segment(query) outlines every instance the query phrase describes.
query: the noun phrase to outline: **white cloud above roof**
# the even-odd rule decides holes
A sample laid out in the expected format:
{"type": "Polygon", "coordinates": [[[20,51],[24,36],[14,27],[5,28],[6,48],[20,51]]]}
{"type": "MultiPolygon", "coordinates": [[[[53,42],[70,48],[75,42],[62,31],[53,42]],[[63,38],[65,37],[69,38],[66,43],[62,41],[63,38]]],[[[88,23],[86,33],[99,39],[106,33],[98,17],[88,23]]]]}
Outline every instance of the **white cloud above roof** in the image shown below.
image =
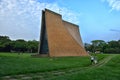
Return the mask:
{"type": "Polygon", "coordinates": [[[78,24],[79,22],[79,15],[80,17],[79,13],[76,13],[72,11],[71,10],[64,7],[60,7],[57,3],[46,3],[38,2],[38,0],[0,0],[0,35],[7,35],[11,37],[13,39],[24,38],[22,39],[28,40],[35,39],[39,40],[40,29],[41,15],[41,11],[45,9],[46,8],[47,8],[63,15],[63,19],[64,19],[70,22],[75,22],[73,23],[78,24]]]}
{"type": "Polygon", "coordinates": [[[111,10],[109,11],[115,10],[120,11],[120,0],[101,0],[102,2],[106,2],[105,1],[109,3],[109,5],[111,8],[111,10]]]}

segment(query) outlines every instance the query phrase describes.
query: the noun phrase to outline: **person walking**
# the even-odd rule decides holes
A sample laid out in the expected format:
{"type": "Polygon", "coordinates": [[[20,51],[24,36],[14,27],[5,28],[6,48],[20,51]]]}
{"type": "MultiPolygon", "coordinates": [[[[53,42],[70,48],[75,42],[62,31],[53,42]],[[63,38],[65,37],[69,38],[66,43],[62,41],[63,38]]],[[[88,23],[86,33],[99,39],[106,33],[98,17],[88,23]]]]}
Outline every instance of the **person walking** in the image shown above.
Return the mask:
{"type": "Polygon", "coordinates": [[[90,56],[91,62],[92,65],[94,62],[94,56],[90,56]]]}

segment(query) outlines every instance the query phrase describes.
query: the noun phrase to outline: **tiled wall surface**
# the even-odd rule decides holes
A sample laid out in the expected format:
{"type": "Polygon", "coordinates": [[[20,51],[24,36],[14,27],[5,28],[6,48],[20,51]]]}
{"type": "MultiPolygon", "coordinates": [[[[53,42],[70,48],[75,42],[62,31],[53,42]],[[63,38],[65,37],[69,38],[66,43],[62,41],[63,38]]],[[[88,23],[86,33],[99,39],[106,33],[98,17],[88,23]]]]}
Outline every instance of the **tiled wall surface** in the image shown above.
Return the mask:
{"type": "Polygon", "coordinates": [[[83,46],[82,41],[80,35],[78,26],[68,22],[62,20],[62,19],[61,15],[60,15],[49,10],[45,9],[45,16],[46,28],[48,43],[49,52],[49,56],[53,57],[66,56],[84,56],[88,55],[85,50],[83,46]]]}

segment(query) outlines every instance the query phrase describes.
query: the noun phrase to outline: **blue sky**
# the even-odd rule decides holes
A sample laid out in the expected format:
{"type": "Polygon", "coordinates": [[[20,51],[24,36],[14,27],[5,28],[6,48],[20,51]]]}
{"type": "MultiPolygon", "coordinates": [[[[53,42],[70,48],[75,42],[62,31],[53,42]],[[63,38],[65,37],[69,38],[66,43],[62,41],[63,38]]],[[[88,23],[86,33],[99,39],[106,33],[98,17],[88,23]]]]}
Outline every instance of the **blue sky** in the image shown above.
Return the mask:
{"type": "Polygon", "coordinates": [[[31,40],[36,39],[34,40],[39,40],[40,31],[41,19],[41,11],[47,8],[56,12],[62,15],[62,18],[65,20],[73,23],[79,25],[80,31],[82,38],[83,42],[87,42],[90,43],[90,41],[95,40],[103,40],[107,41],[116,40],[120,39],[120,0],[0,0],[0,35],[6,35],[10,37],[12,39],[20,39],[31,40]]]}

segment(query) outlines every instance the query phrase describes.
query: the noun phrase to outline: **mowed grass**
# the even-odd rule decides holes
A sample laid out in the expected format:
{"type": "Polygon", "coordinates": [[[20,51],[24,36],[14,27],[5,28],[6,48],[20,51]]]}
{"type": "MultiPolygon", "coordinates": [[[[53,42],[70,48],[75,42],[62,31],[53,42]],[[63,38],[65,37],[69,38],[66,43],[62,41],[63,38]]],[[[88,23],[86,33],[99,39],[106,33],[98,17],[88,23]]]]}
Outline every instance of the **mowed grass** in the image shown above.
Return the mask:
{"type": "MultiPolygon", "coordinates": [[[[0,53],[0,77],[6,76],[10,75],[9,76],[22,74],[27,75],[32,74],[33,76],[33,79],[37,79],[39,80],[39,78],[34,78],[38,73],[43,73],[45,77],[46,76],[46,72],[57,71],[57,75],[61,69],[63,73],[64,72],[66,73],[63,75],[51,76],[52,73],[48,74],[48,80],[119,80],[120,78],[119,73],[120,75],[120,55],[118,55],[113,58],[107,63],[100,67],[98,66],[99,67],[92,65],[91,67],[90,58],[91,57],[61,57],[53,58],[47,57],[35,58],[31,57],[31,54],[23,54],[19,55],[15,53],[0,53]],[[69,72],[69,70],[73,70],[73,72],[69,72]]],[[[106,54],[98,54],[96,55],[97,57],[99,62],[112,55],[106,54]]],[[[102,65],[101,63],[100,65],[102,65]]],[[[54,72],[53,73],[54,75],[54,72]]]]}
{"type": "MultiPolygon", "coordinates": [[[[120,80],[120,55],[117,55],[117,56],[113,58],[107,63],[100,67],[99,66],[97,67],[94,66],[90,67],[87,69],[76,72],[78,73],[68,74],[70,75],[67,74],[63,76],[63,75],[56,77],[52,78],[52,80],[120,80]]],[[[114,55],[116,55],[115,53],[114,55]]]]}
{"type": "MultiPolygon", "coordinates": [[[[90,61],[89,57],[65,57],[53,58],[47,57],[35,58],[31,57],[31,54],[22,54],[18,55],[17,53],[0,53],[0,76],[11,75],[20,74],[33,73],[42,72],[56,70],[65,69],[79,67],[85,67],[90,65],[90,61]]],[[[99,59],[101,59],[105,56],[101,56],[101,58],[99,59]]]]}

